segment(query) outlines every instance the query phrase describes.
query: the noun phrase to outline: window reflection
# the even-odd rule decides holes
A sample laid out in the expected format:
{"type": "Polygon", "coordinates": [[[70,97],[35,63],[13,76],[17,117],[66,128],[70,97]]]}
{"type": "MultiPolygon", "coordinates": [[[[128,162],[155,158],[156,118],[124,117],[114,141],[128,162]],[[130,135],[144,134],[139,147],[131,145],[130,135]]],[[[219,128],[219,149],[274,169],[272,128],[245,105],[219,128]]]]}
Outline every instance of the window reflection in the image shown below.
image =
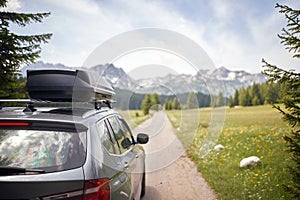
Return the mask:
{"type": "Polygon", "coordinates": [[[0,166],[9,166],[27,168],[43,168],[49,171],[56,171],[78,167],[83,164],[85,157],[85,148],[84,146],[86,134],[82,132],[81,133],[50,131],[24,130],[0,130],[0,166]]]}

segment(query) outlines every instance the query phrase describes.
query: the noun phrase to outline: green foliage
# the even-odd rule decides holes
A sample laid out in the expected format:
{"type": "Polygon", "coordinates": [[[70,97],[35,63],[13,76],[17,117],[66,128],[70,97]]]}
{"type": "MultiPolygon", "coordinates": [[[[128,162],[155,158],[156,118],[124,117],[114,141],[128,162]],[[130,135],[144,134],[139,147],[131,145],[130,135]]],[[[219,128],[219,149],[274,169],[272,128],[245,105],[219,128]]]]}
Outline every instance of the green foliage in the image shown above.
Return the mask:
{"type": "Polygon", "coordinates": [[[151,96],[150,94],[146,94],[146,95],[143,101],[142,102],[141,108],[142,108],[144,115],[148,115],[149,113],[149,111],[152,105],[151,96]]]}
{"type": "Polygon", "coordinates": [[[165,100],[164,109],[167,110],[168,110],[169,106],[169,101],[167,97],[165,100]]]}
{"type": "Polygon", "coordinates": [[[152,104],[160,104],[160,100],[158,95],[159,94],[155,93],[151,96],[151,100],[152,104]]]}
{"type": "MultiPolygon", "coordinates": [[[[113,105],[117,108],[124,110],[136,110],[141,109],[142,102],[145,97],[145,94],[141,94],[132,92],[132,91],[115,88],[115,90],[116,94],[114,98],[117,102],[113,105]]],[[[181,93],[183,94],[171,95],[159,95],[159,102],[164,102],[164,109],[167,110],[166,107],[166,100],[171,101],[171,104],[173,104],[175,97],[180,104],[179,110],[180,109],[187,109],[187,106],[186,106],[189,93],[181,93]]],[[[211,98],[209,95],[203,94],[199,92],[195,94],[198,101],[198,106],[201,107],[209,107],[211,98]]],[[[173,107],[174,105],[170,105],[173,107]]]]}
{"type": "MultiPolygon", "coordinates": [[[[269,81],[275,83],[280,83],[282,87],[281,86],[281,91],[282,97],[280,101],[283,103],[285,108],[275,105],[273,106],[283,115],[283,119],[289,123],[291,127],[291,132],[285,135],[284,138],[287,143],[289,154],[289,158],[291,162],[289,164],[289,171],[291,175],[290,183],[286,184],[286,188],[295,198],[299,198],[300,194],[300,127],[300,80],[300,74],[293,71],[287,71],[282,69],[263,60],[265,70],[262,72],[270,77],[269,81]]],[[[275,6],[281,10],[278,12],[285,14],[287,21],[287,29],[283,28],[281,35],[278,35],[287,50],[294,53],[293,58],[300,58],[299,50],[300,52],[300,10],[295,10],[287,6],[278,4],[275,6]]]]}
{"type": "Polygon", "coordinates": [[[150,95],[152,94],[146,94],[145,97],[142,102],[141,108],[143,111],[144,115],[148,115],[150,110],[150,109],[158,111],[160,108],[160,102],[158,94],[154,93],[155,94],[150,95]]]}
{"type": "Polygon", "coordinates": [[[251,98],[252,96],[251,104],[255,106],[256,105],[262,105],[264,101],[263,101],[259,86],[258,84],[254,83],[251,88],[251,98]]]}
{"type": "Polygon", "coordinates": [[[281,43],[285,46],[287,50],[294,53],[293,57],[298,58],[300,57],[300,30],[300,19],[299,21],[300,10],[296,10],[289,7],[285,5],[276,4],[276,8],[280,8],[279,12],[285,14],[285,16],[287,20],[287,29],[283,28],[282,30],[282,34],[278,35],[281,40],[281,43]]]}
{"type": "Polygon", "coordinates": [[[230,97],[228,102],[228,106],[231,108],[232,108],[237,105],[235,103],[234,101],[234,98],[230,97]]]}
{"type": "Polygon", "coordinates": [[[233,99],[233,104],[234,106],[239,105],[239,92],[236,88],[233,99]]]}
{"type": "MultiPolygon", "coordinates": [[[[0,75],[0,93],[1,97],[9,98],[12,96],[7,91],[12,89],[17,81],[19,68],[24,64],[29,64],[34,62],[38,58],[41,51],[40,44],[45,43],[50,39],[52,34],[28,35],[19,35],[14,33],[9,30],[11,23],[15,24],[21,27],[25,27],[31,23],[41,22],[42,20],[50,15],[50,13],[44,13],[30,14],[0,11],[0,75]]],[[[0,7],[6,7],[7,0],[0,0],[0,7]]]]}
{"type": "Polygon", "coordinates": [[[176,110],[181,109],[180,103],[179,102],[177,98],[176,97],[173,99],[172,108],[176,110]]]}
{"type": "Polygon", "coordinates": [[[287,158],[288,152],[284,151],[285,147],[285,141],[282,136],[290,131],[288,124],[280,119],[280,114],[272,109],[271,105],[264,105],[262,106],[240,107],[233,109],[226,109],[226,116],[223,129],[219,136],[218,143],[223,145],[225,149],[221,151],[213,151],[204,158],[199,157],[199,149],[205,145],[205,140],[209,132],[208,126],[213,126],[212,121],[212,110],[217,108],[212,108],[194,109],[188,111],[195,113],[186,116],[186,121],[193,121],[195,114],[200,113],[199,130],[192,129],[188,123],[184,124],[181,123],[182,114],[178,111],[173,110],[167,112],[169,118],[175,128],[179,127],[177,134],[183,144],[191,138],[186,138],[184,134],[192,132],[196,132],[193,138],[192,144],[190,144],[187,150],[187,154],[197,165],[199,171],[201,172],[205,179],[218,195],[218,199],[230,200],[235,199],[295,199],[284,189],[283,185],[288,183],[291,176],[285,166],[289,161],[287,158]],[[244,169],[239,167],[239,162],[244,158],[254,155],[258,156],[262,161],[261,165],[254,168],[244,169]]]}
{"type": "Polygon", "coordinates": [[[238,90],[235,91],[234,96],[229,98],[230,99],[228,103],[229,107],[233,107],[238,105],[245,106],[253,106],[266,104],[270,104],[277,103],[280,97],[280,90],[281,84],[279,83],[275,83],[267,82],[269,83],[257,84],[255,83],[251,86],[246,87],[248,88],[242,88],[238,90]]]}
{"type": "Polygon", "coordinates": [[[187,108],[190,109],[197,108],[199,107],[198,103],[198,99],[195,93],[194,92],[190,92],[192,93],[189,93],[187,101],[187,108]]]}
{"type": "Polygon", "coordinates": [[[219,92],[217,97],[216,97],[215,101],[213,101],[211,102],[211,106],[216,107],[224,106],[225,104],[225,99],[222,92],[219,92]]]}

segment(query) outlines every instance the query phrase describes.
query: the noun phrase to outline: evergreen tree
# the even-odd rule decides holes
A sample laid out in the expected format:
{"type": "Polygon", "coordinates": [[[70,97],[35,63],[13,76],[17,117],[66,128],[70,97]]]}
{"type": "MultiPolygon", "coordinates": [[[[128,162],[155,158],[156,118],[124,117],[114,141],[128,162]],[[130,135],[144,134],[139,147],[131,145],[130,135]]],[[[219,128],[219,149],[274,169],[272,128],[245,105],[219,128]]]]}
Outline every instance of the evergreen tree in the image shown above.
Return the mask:
{"type": "Polygon", "coordinates": [[[160,106],[160,102],[159,97],[157,93],[154,93],[151,97],[151,101],[152,109],[156,110],[157,111],[158,111],[160,106]]]}
{"type": "Polygon", "coordinates": [[[152,105],[151,99],[151,95],[150,94],[146,94],[145,98],[143,99],[141,107],[143,111],[144,115],[148,115],[149,113],[149,111],[152,105]]]}
{"type": "Polygon", "coordinates": [[[180,109],[180,104],[177,98],[175,97],[174,96],[172,108],[176,110],[180,109]]]}
{"type": "Polygon", "coordinates": [[[236,88],[233,99],[233,104],[234,106],[239,105],[239,92],[236,88]]]}
{"type": "Polygon", "coordinates": [[[164,108],[166,110],[168,110],[168,107],[169,101],[167,97],[165,101],[164,108]]]}
{"type": "Polygon", "coordinates": [[[159,97],[157,93],[155,93],[151,96],[151,100],[153,105],[156,104],[160,104],[160,102],[159,97]]]}
{"type": "MultiPolygon", "coordinates": [[[[42,20],[50,15],[50,13],[44,13],[30,14],[10,12],[0,11],[0,77],[0,97],[10,97],[10,93],[15,90],[14,89],[17,77],[18,77],[19,68],[24,64],[29,64],[34,62],[38,58],[41,51],[40,44],[45,43],[50,39],[52,34],[28,35],[19,35],[14,33],[9,30],[11,23],[15,24],[21,27],[24,27],[32,23],[42,22],[42,20]]],[[[0,0],[0,8],[5,8],[8,0],[0,0]]]]}
{"type": "Polygon", "coordinates": [[[257,105],[261,105],[263,102],[262,97],[260,93],[259,84],[253,83],[252,87],[251,88],[251,103],[253,106],[257,105]]]}
{"type": "Polygon", "coordinates": [[[168,110],[172,110],[173,109],[172,102],[173,101],[169,101],[167,107],[168,105],[168,110]]]}
{"type": "Polygon", "coordinates": [[[265,85],[267,86],[265,98],[265,102],[271,104],[277,103],[277,102],[280,97],[280,85],[279,83],[275,83],[270,82],[270,83],[265,85]]]}
{"type": "Polygon", "coordinates": [[[242,89],[240,92],[239,100],[240,104],[240,105],[245,106],[250,106],[251,104],[251,98],[249,90],[249,88],[245,88],[247,89],[242,89]]]}
{"type": "MultiPolygon", "coordinates": [[[[293,195],[295,199],[299,199],[300,193],[300,106],[300,74],[293,71],[287,71],[282,69],[263,60],[265,70],[262,72],[270,77],[269,82],[275,82],[280,83],[282,88],[282,96],[281,101],[284,105],[286,109],[282,109],[279,105],[274,105],[275,108],[280,111],[283,115],[283,119],[287,121],[290,125],[292,130],[289,134],[284,136],[284,138],[287,142],[289,152],[290,160],[289,169],[292,176],[291,183],[286,186],[289,192],[293,195]]],[[[300,58],[300,10],[296,10],[284,5],[276,4],[276,7],[280,9],[279,12],[285,14],[287,21],[287,29],[284,28],[279,36],[281,43],[285,46],[287,50],[294,53],[293,58],[300,58]]]]}
{"type": "Polygon", "coordinates": [[[225,100],[223,96],[223,93],[221,92],[219,92],[216,100],[215,106],[219,107],[220,106],[224,106],[225,104],[225,100]]]}
{"type": "Polygon", "coordinates": [[[194,92],[190,92],[192,93],[189,93],[187,101],[187,108],[190,109],[196,108],[200,107],[198,105],[197,97],[194,92]]]}
{"type": "Polygon", "coordinates": [[[233,108],[235,106],[234,99],[235,98],[230,97],[228,102],[228,106],[231,108],[233,108]]]}

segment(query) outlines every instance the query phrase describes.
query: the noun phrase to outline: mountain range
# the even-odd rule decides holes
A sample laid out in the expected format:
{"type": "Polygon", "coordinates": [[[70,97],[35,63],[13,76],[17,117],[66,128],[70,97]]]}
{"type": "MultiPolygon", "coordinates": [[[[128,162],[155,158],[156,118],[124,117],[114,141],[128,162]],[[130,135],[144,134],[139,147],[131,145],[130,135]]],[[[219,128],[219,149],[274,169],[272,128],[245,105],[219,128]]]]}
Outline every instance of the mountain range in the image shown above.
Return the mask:
{"type": "MultiPolygon", "coordinates": [[[[222,67],[212,70],[199,70],[196,75],[186,74],[177,74],[179,75],[170,74],[163,77],[159,77],[136,80],[132,78],[121,68],[117,67],[112,64],[106,64],[104,65],[97,65],[88,70],[95,71],[106,78],[107,80],[115,89],[128,90],[135,93],[143,94],[156,92],[161,95],[175,95],[192,92],[199,92],[205,94],[216,95],[220,92],[222,92],[224,96],[232,96],[235,90],[244,87],[251,85],[254,83],[264,83],[267,79],[263,74],[252,74],[245,71],[232,71],[224,67],[222,67]]],[[[66,66],[62,64],[53,64],[38,62],[37,63],[21,68],[21,73],[25,78],[27,69],[65,69],[69,70],[74,68],[66,66]]]]}

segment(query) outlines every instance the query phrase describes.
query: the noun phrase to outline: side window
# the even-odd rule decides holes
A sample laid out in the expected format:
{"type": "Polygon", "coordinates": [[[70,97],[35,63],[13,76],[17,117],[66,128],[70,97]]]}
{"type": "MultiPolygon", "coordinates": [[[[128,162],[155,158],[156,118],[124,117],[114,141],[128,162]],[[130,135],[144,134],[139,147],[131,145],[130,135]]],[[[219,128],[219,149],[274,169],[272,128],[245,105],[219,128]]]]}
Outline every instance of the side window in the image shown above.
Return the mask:
{"type": "Polygon", "coordinates": [[[124,144],[124,141],[126,138],[130,140],[131,143],[131,136],[127,137],[126,133],[125,133],[123,128],[119,122],[119,120],[115,117],[111,117],[107,119],[113,131],[114,136],[118,143],[120,148],[121,152],[122,153],[129,149],[130,147],[130,145],[126,146],[128,147],[126,148],[122,145],[122,141],[124,144]]]}
{"type": "Polygon", "coordinates": [[[106,123],[104,121],[100,121],[102,122],[98,123],[98,129],[101,135],[101,141],[103,145],[110,153],[114,154],[118,154],[120,153],[118,145],[115,139],[111,137],[111,136],[107,127],[106,123]]]}
{"type": "Polygon", "coordinates": [[[128,125],[123,118],[122,118],[118,116],[119,117],[117,117],[119,121],[125,137],[131,140],[133,139],[132,136],[132,134],[128,125]]]}

